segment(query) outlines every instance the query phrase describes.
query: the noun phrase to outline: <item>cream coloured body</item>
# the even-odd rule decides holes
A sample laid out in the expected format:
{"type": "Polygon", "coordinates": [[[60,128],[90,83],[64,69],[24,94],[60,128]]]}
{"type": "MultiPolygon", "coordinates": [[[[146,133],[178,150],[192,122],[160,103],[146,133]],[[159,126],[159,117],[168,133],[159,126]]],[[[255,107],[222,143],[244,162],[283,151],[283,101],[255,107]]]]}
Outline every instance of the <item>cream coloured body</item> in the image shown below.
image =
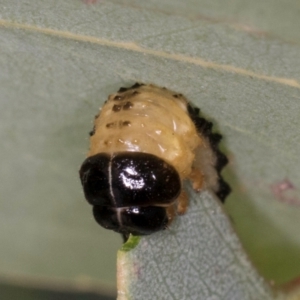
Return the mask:
{"type": "Polygon", "coordinates": [[[177,169],[178,172],[182,179],[188,178],[192,170],[192,166],[194,161],[196,148],[201,145],[203,141],[198,134],[194,124],[190,118],[187,111],[187,101],[182,95],[176,95],[170,91],[150,85],[145,85],[135,89],[131,89],[125,92],[110,95],[108,100],[101,110],[99,116],[95,120],[95,127],[94,134],[91,138],[91,145],[88,157],[102,152],[111,153],[126,151],[141,152],[153,154],[163,159],[177,169]]]}

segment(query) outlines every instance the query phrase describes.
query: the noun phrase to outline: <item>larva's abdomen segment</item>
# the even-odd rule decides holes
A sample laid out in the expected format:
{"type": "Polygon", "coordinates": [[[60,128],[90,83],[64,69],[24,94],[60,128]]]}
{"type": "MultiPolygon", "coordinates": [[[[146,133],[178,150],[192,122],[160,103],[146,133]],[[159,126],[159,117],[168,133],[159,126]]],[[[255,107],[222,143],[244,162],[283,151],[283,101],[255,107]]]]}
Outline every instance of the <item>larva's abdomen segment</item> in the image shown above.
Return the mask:
{"type": "Polygon", "coordinates": [[[120,93],[111,95],[106,103],[101,110],[99,117],[95,121],[95,132],[91,139],[91,147],[88,155],[91,156],[101,152],[114,153],[114,152],[127,151],[151,153],[165,160],[176,168],[182,178],[187,177],[191,170],[191,166],[194,159],[194,149],[201,143],[201,139],[197,133],[196,129],[186,110],[186,100],[179,97],[176,93],[176,97],[169,91],[147,85],[149,86],[140,86],[138,92],[133,89],[120,93]]]}

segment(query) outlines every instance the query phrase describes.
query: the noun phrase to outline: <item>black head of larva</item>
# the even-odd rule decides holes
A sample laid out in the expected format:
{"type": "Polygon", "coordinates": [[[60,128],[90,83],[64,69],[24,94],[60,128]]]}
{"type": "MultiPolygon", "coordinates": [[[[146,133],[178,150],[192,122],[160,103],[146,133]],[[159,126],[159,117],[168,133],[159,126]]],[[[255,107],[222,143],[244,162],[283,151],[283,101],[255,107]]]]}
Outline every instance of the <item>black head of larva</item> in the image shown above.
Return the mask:
{"type": "Polygon", "coordinates": [[[170,165],[160,158],[151,154],[136,152],[121,152],[110,155],[105,153],[101,153],[87,158],[84,162],[80,170],[80,176],[86,198],[88,202],[94,206],[94,215],[97,222],[103,227],[127,234],[130,233],[140,235],[150,234],[156,231],[166,228],[168,221],[166,207],[173,203],[179,195],[181,190],[181,182],[180,177],[175,169],[170,165]]]}

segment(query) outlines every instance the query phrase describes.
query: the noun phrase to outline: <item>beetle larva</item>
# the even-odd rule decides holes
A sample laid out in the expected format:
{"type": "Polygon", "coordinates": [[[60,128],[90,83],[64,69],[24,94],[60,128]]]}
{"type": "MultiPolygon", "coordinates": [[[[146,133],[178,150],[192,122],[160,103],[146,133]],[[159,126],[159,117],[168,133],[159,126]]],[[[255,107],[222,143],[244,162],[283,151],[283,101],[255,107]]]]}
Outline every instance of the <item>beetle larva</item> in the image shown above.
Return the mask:
{"type": "Polygon", "coordinates": [[[188,206],[188,197],[181,185],[183,181],[189,179],[197,192],[203,189],[212,190],[222,202],[229,193],[230,188],[220,175],[220,171],[227,163],[227,158],[217,148],[222,136],[211,132],[212,124],[199,116],[200,109],[192,107],[184,96],[156,86],[136,83],[131,88],[120,88],[117,93],[110,95],[100,112],[95,118],[94,128],[91,133],[90,148],[87,158],[82,165],[80,171],[80,176],[86,199],[92,205],[95,219],[103,227],[119,232],[126,236],[130,234],[137,235],[146,235],[166,228],[176,214],[184,214],[188,206]]]}

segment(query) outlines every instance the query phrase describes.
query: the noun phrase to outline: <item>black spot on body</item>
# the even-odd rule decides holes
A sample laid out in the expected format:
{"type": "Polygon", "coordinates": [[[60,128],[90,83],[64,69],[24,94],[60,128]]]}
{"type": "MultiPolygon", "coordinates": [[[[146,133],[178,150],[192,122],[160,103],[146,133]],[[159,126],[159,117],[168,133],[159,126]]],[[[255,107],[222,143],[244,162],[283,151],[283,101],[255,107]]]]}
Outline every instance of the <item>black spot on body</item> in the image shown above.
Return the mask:
{"type": "Polygon", "coordinates": [[[126,91],[138,88],[145,85],[146,84],[136,82],[135,84],[134,84],[130,87],[128,88],[122,87],[117,91],[120,93],[126,92],[126,91]]]}
{"type": "Polygon", "coordinates": [[[124,98],[124,96],[116,95],[113,100],[116,101],[122,101],[124,98]]]}
{"type": "Polygon", "coordinates": [[[123,121],[122,124],[124,126],[130,126],[131,124],[131,122],[129,121],[123,121]]]}
{"type": "Polygon", "coordinates": [[[213,134],[212,134],[209,136],[209,140],[214,150],[217,150],[218,145],[220,142],[222,138],[222,135],[218,134],[219,133],[215,133],[213,134]]]}
{"type": "Polygon", "coordinates": [[[146,84],[136,82],[135,84],[130,87],[130,89],[133,89],[138,88],[146,84]]]}
{"type": "Polygon", "coordinates": [[[123,106],[123,108],[124,110],[128,110],[132,108],[133,107],[133,103],[128,101],[129,102],[126,102],[123,106]]]}
{"type": "Polygon", "coordinates": [[[119,112],[121,110],[122,106],[120,105],[114,105],[112,109],[112,111],[117,112],[119,112]]]}
{"type": "Polygon", "coordinates": [[[196,121],[194,122],[198,131],[200,131],[203,135],[208,136],[210,133],[211,135],[211,130],[213,125],[212,123],[204,119],[205,118],[198,117],[196,121]]]}
{"type": "Polygon", "coordinates": [[[231,190],[230,186],[224,181],[222,177],[220,177],[218,182],[219,186],[218,191],[217,190],[216,194],[223,204],[225,202],[225,198],[230,194],[231,190]]]}
{"type": "Polygon", "coordinates": [[[106,124],[106,128],[110,128],[115,127],[115,123],[113,122],[109,123],[106,124]]]}
{"type": "Polygon", "coordinates": [[[89,135],[92,136],[95,134],[95,125],[92,130],[92,131],[89,132],[89,135]]]}
{"type": "Polygon", "coordinates": [[[122,93],[128,90],[129,88],[122,87],[117,91],[120,93],[122,93]]]}
{"type": "Polygon", "coordinates": [[[194,111],[196,115],[199,115],[200,113],[200,109],[198,107],[194,107],[194,111]]]}
{"type": "Polygon", "coordinates": [[[184,96],[181,94],[174,94],[173,97],[176,98],[180,98],[184,96]]]}
{"type": "Polygon", "coordinates": [[[222,172],[220,171],[225,167],[223,166],[227,165],[228,161],[227,157],[221,152],[218,150],[216,151],[217,161],[216,166],[215,166],[218,172],[222,172]]]}

